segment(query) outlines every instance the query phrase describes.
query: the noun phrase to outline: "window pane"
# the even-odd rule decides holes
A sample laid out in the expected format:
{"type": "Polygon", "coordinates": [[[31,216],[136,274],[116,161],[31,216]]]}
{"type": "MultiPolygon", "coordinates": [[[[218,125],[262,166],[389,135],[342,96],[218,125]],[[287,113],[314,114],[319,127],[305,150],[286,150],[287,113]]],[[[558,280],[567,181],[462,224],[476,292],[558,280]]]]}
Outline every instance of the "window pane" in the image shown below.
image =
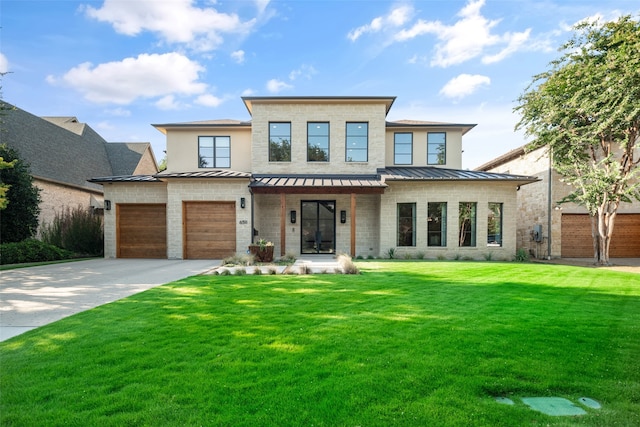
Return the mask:
{"type": "Polygon", "coordinates": [[[412,133],[394,133],[394,164],[412,164],[412,133]]]}
{"type": "Polygon", "coordinates": [[[368,161],[368,123],[346,123],[346,162],[364,162],[368,161]]]}
{"type": "Polygon", "coordinates": [[[309,122],[307,126],[307,160],[311,162],[314,161],[329,161],[329,124],[321,122],[309,122]]]}
{"type": "Polygon", "coordinates": [[[447,207],[447,202],[439,202],[435,203],[428,203],[428,246],[433,246],[446,247],[446,235],[447,231],[446,222],[447,217],[446,213],[447,207]]]}
{"type": "Polygon", "coordinates": [[[459,247],[476,247],[476,202],[461,202],[459,205],[459,247]]]}
{"type": "Polygon", "coordinates": [[[428,133],[427,140],[427,163],[432,164],[441,165],[446,163],[446,133],[442,132],[436,133],[428,133]]]}
{"type": "Polygon", "coordinates": [[[291,124],[282,122],[271,122],[269,125],[269,161],[291,161],[291,124]]]}
{"type": "Polygon", "coordinates": [[[502,246],[502,203],[488,203],[489,210],[488,217],[488,229],[487,242],[488,246],[502,246]]]}
{"type": "Polygon", "coordinates": [[[415,246],[415,216],[416,207],[415,203],[400,203],[397,205],[398,225],[398,246],[415,246]]]}

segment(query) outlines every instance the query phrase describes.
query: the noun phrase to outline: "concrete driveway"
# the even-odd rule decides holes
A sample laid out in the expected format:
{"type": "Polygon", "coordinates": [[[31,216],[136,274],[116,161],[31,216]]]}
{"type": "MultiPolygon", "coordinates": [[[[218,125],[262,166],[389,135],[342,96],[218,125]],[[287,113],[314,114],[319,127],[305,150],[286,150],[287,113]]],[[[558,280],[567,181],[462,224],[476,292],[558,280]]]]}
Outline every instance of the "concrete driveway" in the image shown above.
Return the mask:
{"type": "Polygon", "coordinates": [[[0,342],[4,340],[79,312],[93,308],[166,283],[201,273],[219,265],[221,261],[203,260],[159,260],[137,259],[99,259],[17,269],[0,272],[0,342]]]}

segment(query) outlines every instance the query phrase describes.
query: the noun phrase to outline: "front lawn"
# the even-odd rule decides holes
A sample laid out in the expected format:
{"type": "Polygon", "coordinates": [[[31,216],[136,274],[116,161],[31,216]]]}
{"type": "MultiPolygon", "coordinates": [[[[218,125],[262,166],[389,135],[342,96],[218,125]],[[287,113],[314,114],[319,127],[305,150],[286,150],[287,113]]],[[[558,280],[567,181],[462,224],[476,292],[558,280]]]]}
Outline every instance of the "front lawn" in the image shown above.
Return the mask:
{"type": "Polygon", "coordinates": [[[362,275],[197,276],[185,279],[85,312],[0,343],[0,425],[7,426],[103,425],[193,426],[208,425],[251,426],[509,426],[536,425],[640,426],[640,275],[566,266],[485,262],[369,261],[357,263],[362,275]],[[603,406],[579,417],[551,417],[527,408],[520,397],[562,396],[576,403],[581,396],[597,400],[603,406]],[[496,402],[495,397],[508,397],[516,403],[512,406],[496,402]]]}

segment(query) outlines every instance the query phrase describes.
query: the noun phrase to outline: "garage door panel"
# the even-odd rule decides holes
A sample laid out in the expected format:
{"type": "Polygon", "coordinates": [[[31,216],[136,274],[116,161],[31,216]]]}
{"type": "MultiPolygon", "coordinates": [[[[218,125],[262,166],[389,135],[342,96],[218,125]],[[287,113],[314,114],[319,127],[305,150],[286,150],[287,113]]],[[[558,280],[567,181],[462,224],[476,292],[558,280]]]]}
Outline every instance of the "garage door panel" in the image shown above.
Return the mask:
{"type": "MultiPolygon", "coordinates": [[[[562,217],[562,257],[593,257],[593,240],[591,234],[591,227],[589,215],[584,214],[564,214],[562,217]]],[[[615,219],[614,228],[610,249],[610,258],[625,258],[640,257],[640,214],[618,214],[615,219]]]]}
{"type": "Polygon", "coordinates": [[[236,251],[236,209],[235,202],[184,202],[184,222],[185,258],[194,259],[218,259],[233,255],[236,251]]]}
{"type": "Polygon", "coordinates": [[[117,257],[122,258],[166,258],[167,254],[166,229],[166,204],[117,204],[117,257]]]}

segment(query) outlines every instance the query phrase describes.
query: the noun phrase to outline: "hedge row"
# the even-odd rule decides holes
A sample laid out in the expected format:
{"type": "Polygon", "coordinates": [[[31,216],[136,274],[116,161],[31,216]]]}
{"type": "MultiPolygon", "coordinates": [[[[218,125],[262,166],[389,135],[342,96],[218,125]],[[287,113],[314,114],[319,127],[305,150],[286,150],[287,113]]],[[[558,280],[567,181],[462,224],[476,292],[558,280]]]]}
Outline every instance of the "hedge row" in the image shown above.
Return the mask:
{"type": "Polygon", "coordinates": [[[0,244],[0,265],[35,262],[61,260],[75,258],[75,253],[43,242],[35,239],[28,239],[21,242],[13,243],[6,243],[0,244]]]}

